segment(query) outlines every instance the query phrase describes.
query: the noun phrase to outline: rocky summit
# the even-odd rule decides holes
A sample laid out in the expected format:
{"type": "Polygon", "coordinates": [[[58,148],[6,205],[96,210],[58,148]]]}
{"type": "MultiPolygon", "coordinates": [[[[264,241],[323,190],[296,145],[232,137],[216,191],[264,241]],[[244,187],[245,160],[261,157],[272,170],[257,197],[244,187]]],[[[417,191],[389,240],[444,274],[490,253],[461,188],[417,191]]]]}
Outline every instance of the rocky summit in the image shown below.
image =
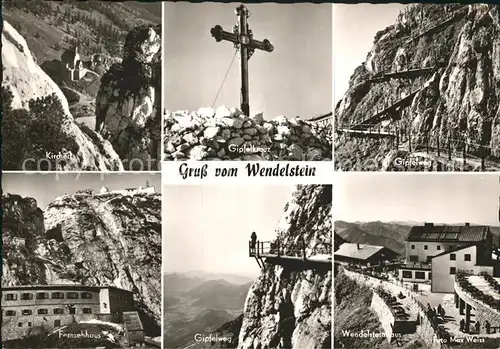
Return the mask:
{"type": "Polygon", "coordinates": [[[195,112],[180,111],[174,112],[167,111],[164,117],[164,160],[185,160],[189,159],[200,160],[287,160],[295,161],[306,160],[332,160],[332,146],[331,125],[323,126],[298,119],[289,119],[285,117],[279,117],[273,120],[264,120],[262,112],[249,117],[244,115],[238,109],[222,106],[215,110],[211,108],[201,108],[195,112]]]}
{"type": "Polygon", "coordinates": [[[335,143],[336,168],[344,170],[390,170],[396,157],[421,156],[440,162],[448,161],[448,153],[452,153],[451,158],[460,158],[466,143],[466,157],[474,159],[485,157],[498,165],[500,150],[500,9],[499,5],[477,4],[466,5],[458,4],[414,4],[405,8],[396,19],[394,24],[378,32],[375,36],[372,49],[368,52],[365,62],[354,70],[349,82],[349,89],[335,107],[336,136],[335,143]],[[381,123],[373,117],[378,114],[399,129],[399,147],[395,146],[396,139],[367,137],[352,137],[342,130],[358,125],[358,130],[364,129],[362,123],[381,123]]]}
{"type": "Polygon", "coordinates": [[[4,214],[3,245],[2,286],[74,283],[88,285],[109,285],[133,291],[135,301],[147,335],[156,336],[160,335],[161,312],[161,193],[140,193],[133,195],[125,195],[118,193],[110,193],[95,195],[88,192],[59,196],[42,211],[34,199],[8,194],[2,197],[4,214]]]}
{"type": "Polygon", "coordinates": [[[124,56],[122,62],[114,64],[102,78],[96,101],[96,130],[109,140],[119,155],[123,160],[139,159],[145,161],[149,156],[153,159],[160,159],[161,128],[161,25],[144,25],[133,29],[127,35],[124,45],[124,56]]]}
{"type": "MultiPolygon", "coordinates": [[[[331,348],[332,287],[333,283],[331,270],[299,269],[289,265],[288,266],[267,264],[257,281],[253,284],[246,298],[242,323],[237,348],[331,348]]],[[[321,244],[331,244],[332,223],[331,219],[332,197],[332,186],[308,185],[299,186],[286,206],[284,214],[276,230],[281,244],[286,248],[292,248],[301,234],[306,244],[306,254],[312,256],[321,244]]]]}

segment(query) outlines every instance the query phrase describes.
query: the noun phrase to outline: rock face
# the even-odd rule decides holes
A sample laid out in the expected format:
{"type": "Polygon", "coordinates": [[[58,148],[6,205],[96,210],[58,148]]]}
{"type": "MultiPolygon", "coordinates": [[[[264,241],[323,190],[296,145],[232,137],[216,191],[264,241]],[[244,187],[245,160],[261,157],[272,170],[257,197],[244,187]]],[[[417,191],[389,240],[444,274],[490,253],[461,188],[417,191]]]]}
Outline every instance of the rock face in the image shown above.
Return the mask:
{"type": "Polygon", "coordinates": [[[293,161],[308,160],[332,160],[332,147],[331,126],[321,126],[297,119],[288,119],[283,116],[270,121],[265,121],[261,112],[249,118],[235,108],[220,107],[215,110],[211,108],[202,108],[192,114],[185,111],[167,112],[164,118],[164,160],[184,160],[188,159],[203,160],[289,160],[293,161]]]}
{"type": "MultiPolygon", "coordinates": [[[[430,146],[437,147],[438,143],[445,152],[450,138],[451,150],[461,152],[464,136],[468,143],[467,152],[478,157],[483,144],[487,156],[498,157],[500,150],[500,7],[496,5],[475,4],[471,5],[450,4],[444,5],[420,4],[407,7],[398,17],[394,24],[377,33],[373,47],[368,54],[365,62],[354,71],[349,83],[349,89],[336,106],[335,114],[337,127],[355,124],[411,94],[416,93],[410,99],[408,105],[395,112],[394,118],[400,117],[399,126],[404,139],[411,134],[413,149],[428,138],[430,146]],[[371,82],[367,79],[389,72],[422,68],[433,68],[402,78],[371,82]]],[[[336,167],[348,170],[376,170],[384,167],[383,163],[398,153],[388,141],[358,140],[340,134],[335,140],[336,167]]]]}
{"type": "Polygon", "coordinates": [[[85,192],[72,195],[64,195],[57,198],[42,212],[36,205],[36,201],[31,198],[22,198],[16,195],[3,196],[4,224],[3,285],[46,284],[77,283],[88,285],[110,285],[133,291],[137,307],[149,336],[159,336],[161,317],[161,201],[160,194],[138,194],[129,196],[113,193],[94,195],[85,192]],[[25,238],[25,245],[19,247],[19,238],[25,238]]]}
{"type": "MultiPolygon", "coordinates": [[[[61,169],[66,170],[124,170],[119,158],[111,144],[95,133],[90,135],[79,128],[69,110],[68,103],[64,95],[57,85],[37,64],[24,39],[8,22],[4,21],[2,36],[2,53],[3,75],[2,86],[11,92],[13,96],[12,103],[12,109],[24,109],[29,110],[29,100],[56,94],[62,105],[65,115],[61,123],[61,128],[69,137],[73,138],[77,146],[74,158],[67,159],[61,169]]],[[[37,139],[32,139],[32,143],[37,143],[37,139]]],[[[61,152],[66,151],[61,148],[61,152]]]]}
{"type": "Polygon", "coordinates": [[[96,100],[96,129],[110,141],[121,158],[126,160],[137,159],[144,161],[149,158],[160,160],[161,117],[161,25],[148,25],[135,28],[127,35],[124,46],[123,62],[114,64],[107,73],[103,75],[99,91],[96,100]]]}
{"type": "MultiPolygon", "coordinates": [[[[238,348],[331,348],[332,284],[332,271],[306,270],[296,270],[290,266],[266,264],[261,275],[251,288],[246,300],[238,348]]],[[[284,215],[277,229],[278,237],[283,246],[290,247],[295,246],[298,237],[303,233],[308,257],[314,255],[317,247],[323,243],[331,243],[332,220],[331,222],[332,186],[298,186],[292,200],[286,205],[284,215]]]]}

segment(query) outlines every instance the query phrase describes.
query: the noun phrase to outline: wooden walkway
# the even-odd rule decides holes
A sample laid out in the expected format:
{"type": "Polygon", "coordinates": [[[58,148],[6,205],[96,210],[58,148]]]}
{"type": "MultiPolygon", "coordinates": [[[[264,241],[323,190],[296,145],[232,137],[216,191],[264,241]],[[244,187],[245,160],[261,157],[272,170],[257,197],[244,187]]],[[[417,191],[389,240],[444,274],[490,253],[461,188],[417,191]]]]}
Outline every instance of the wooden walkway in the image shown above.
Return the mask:
{"type": "Polygon", "coordinates": [[[294,248],[290,248],[280,245],[279,240],[275,242],[269,241],[256,241],[255,245],[249,240],[249,256],[255,258],[260,268],[264,268],[264,263],[283,265],[293,265],[298,269],[332,269],[332,251],[331,244],[325,243],[317,246],[313,251],[313,255],[308,257],[304,246],[295,246],[294,248]],[[326,255],[329,257],[322,257],[321,255],[326,255]],[[319,254],[318,258],[314,256],[319,254]]]}
{"type": "Polygon", "coordinates": [[[385,131],[369,129],[367,130],[359,130],[348,128],[342,128],[338,130],[338,132],[350,135],[356,137],[356,136],[360,137],[381,138],[393,138],[397,136],[396,132],[390,131],[385,131]]]}
{"type": "Polygon", "coordinates": [[[419,76],[428,74],[433,72],[443,64],[431,67],[425,68],[410,68],[405,70],[397,71],[389,71],[387,72],[383,71],[376,74],[373,77],[366,80],[368,82],[374,83],[375,82],[383,82],[392,79],[411,78],[415,78],[419,76]]]}
{"type": "Polygon", "coordinates": [[[403,108],[409,106],[412,102],[415,95],[421,91],[423,87],[421,87],[406,96],[377,112],[375,114],[352,127],[352,130],[366,130],[381,122],[388,119],[392,118],[394,119],[393,115],[399,108],[403,108]]]}
{"type": "Polygon", "coordinates": [[[429,25],[425,27],[417,34],[412,36],[403,43],[406,45],[411,43],[414,41],[419,39],[424,36],[431,35],[439,31],[457,21],[464,17],[468,11],[468,7],[467,5],[462,8],[451,13],[445,17],[442,21],[435,25],[429,25]]]}

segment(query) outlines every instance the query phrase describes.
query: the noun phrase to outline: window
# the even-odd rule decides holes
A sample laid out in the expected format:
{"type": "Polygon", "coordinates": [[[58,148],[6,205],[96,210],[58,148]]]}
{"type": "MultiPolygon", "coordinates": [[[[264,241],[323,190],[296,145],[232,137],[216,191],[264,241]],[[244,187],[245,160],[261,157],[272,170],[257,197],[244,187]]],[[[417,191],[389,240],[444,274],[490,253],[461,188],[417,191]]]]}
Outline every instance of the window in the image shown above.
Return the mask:
{"type": "Polygon", "coordinates": [[[425,280],[425,272],[421,272],[417,271],[415,273],[415,279],[425,280]]]}
{"type": "Polygon", "coordinates": [[[60,292],[54,292],[51,294],[51,298],[54,299],[64,299],[64,293],[60,292]]]}
{"type": "Polygon", "coordinates": [[[22,323],[20,321],[18,324],[18,327],[22,327],[22,323]]]}
{"type": "Polygon", "coordinates": [[[54,327],[60,327],[61,325],[61,320],[54,320],[54,327]]]}
{"type": "Polygon", "coordinates": [[[418,255],[410,255],[409,258],[410,262],[418,262],[418,255]]]}
{"type": "Polygon", "coordinates": [[[415,249],[415,245],[411,245],[411,249],[415,250],[413,249],[415,249]]]}
{"type": "Polygon", "coordinates": [[[471,255],[469,254],[465,254],[464,256],[464,260],[467,261],[471,261],[471,255]]]}
{"type": "Polygon", "coordinates": [[[450,260],[456,260],[456,254],[452,253],[451,255],[450,253],[450,260]]]}
{"type": "Polygon", "coordinates": [[[37,313],[40,315],[47,315],[48,313],[48,309],[38,309],[37,313]]]}
{"type": "Polygon", "coordinates": [[[441,246],[438,245],[437,248],[438,251],[441,250],[441,246]]]}
{"type": "Polygon", "coordinates": [[[88,292],[82,292],[81,294],[81,298],[84,299],[91,299],[92,297],[92,293],[88,292]]]}
{"type": "Polygon", "coordinates": [[[456,268],[454,267],[450,267],[450,274],[454,275],[455,273],[456,275],[456,268]]]}
{"type": "Polygon", "coordinates": [[[403,270],[402,274],[404,275],[401,277],[406,278],[411,278],[409,279],[413,278],[413,274],[412,271],[403,270]]]}
{"type": "Polygon", "coordinates": [[[90,314],[92,313],[92,309],[90,308],[83,308],[82,311],[84,314],[90,314]]]}
{"type": "Polygon", "coordinates": [[[5,314],[7,316],[15,316],[16,312],[13,310],[7,310],[5,314]]]}
{"type": "Polygon", "coordinates": [[[68,292],[66,295],[67,299],[77,299],[79,298],[79,294],[76,292],[68,292]]]}
{"type": "Polygon", "coordinates": [[[30,322],[28,322],[28,327],[31,327],[32,325],[32,323],[30,322]]]}
{"type": "Polygon", "coordinates": [[[49,298],[49,294],[44,292],[42,293],[37,293],[36,295],[36,299],[47,299],[49,298]]]}
{"type": "Polygon", "coordinates": [[[69,309],[69,313],[73,315],[76,314],[76,308],[72,306],[70,306],[69,309]]]}
{"type": "Polygon", "coordinates": [[[21,296],[21,300],[32,300],[33,298],[33,294],[31,293],[22,293],[21,296]]]}
{"type": "Polygon", "coordinates": [[[6,294],[4,298],[7,301],[17,300],[17,294],[11,293],[7,294],[6,294]]]}
{"type": "Polygon", "coordinates": [[[32,310],[27,309],[23,309],[22,311],[22,315],[26,316],[31,315],[32,315],[32,310]]]}
{"type": "Polygon", "coordinates": [[[432,278],[432,274],[430,271],[428,274],[428,280],[431,280],[432,278]]]}
{"type": "Polygon", "coordinates": [[[428,245],[424,245],[424,250],[428,250],[428,245]]]}
{"type": "Polygon", "coordinates": [[[53,314],[55,315],[59,315],[64,314],[64,309],[62,308],[57,308],[53,309],[53,314]]]}
{"type": "Polygon", "coordinates": [[[431,263],[432,261],[432,256],[427,256],[426,261],[427,263],[431,263]]]}

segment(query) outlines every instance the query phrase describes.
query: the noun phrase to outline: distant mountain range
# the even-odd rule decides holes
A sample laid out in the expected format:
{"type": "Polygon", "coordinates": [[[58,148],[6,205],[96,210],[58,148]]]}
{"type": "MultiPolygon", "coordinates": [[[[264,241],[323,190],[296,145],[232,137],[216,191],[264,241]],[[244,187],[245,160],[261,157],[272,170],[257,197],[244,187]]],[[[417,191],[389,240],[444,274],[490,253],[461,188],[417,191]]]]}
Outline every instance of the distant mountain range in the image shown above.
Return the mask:
{"type": "Polygon", "coordinates": [[[254,281],[255,277],[245,276],[233,274],[223,273],[211,273],[203,271],[190,271],[181,274],[187,276],[193,278],[193,277],[208,280],[213,280],[222,279],[228,282],[233,284],[240,285],[246,284],[254,281]]]}
{"type": "MultiPolygon", "coordinates": [[[[382,222],[378,221],[374,222],[347,222],[339,220],[335,222],[335,232],[343,239],[353,243],[359,243],[383,246],[391,249],[400,254],[404,254],[404,242],[406,237],[413,226],[420,226],[425,224],[422,222],[382,222]]],[[[494,244],[499,246],[500,232],[500,227],[490,227],[494,238],[494,244]]],[[[465,223],[448,224],[450,223],[433,223],[436,225],[462,225],[465,223]]],[[[469,223],[472,225],[478,225],[480,224],[469,223]]]]}
{"type": "MultiPolygon", "coordinates": [[[[186,273],[173,273],[164,275],[164,314],[165,318],[164,327],[164,345],[168,348],[183,348],[194,343],[194,335],[198,333],[209,335],[227,323],[231,323],[242,313],[246,297],[253,282],[251,278],[230,274],[218,274],[195,271],[186,273]]],[[[202,346],[198,345],[192,348],[199,348],[202,346]]]]}

